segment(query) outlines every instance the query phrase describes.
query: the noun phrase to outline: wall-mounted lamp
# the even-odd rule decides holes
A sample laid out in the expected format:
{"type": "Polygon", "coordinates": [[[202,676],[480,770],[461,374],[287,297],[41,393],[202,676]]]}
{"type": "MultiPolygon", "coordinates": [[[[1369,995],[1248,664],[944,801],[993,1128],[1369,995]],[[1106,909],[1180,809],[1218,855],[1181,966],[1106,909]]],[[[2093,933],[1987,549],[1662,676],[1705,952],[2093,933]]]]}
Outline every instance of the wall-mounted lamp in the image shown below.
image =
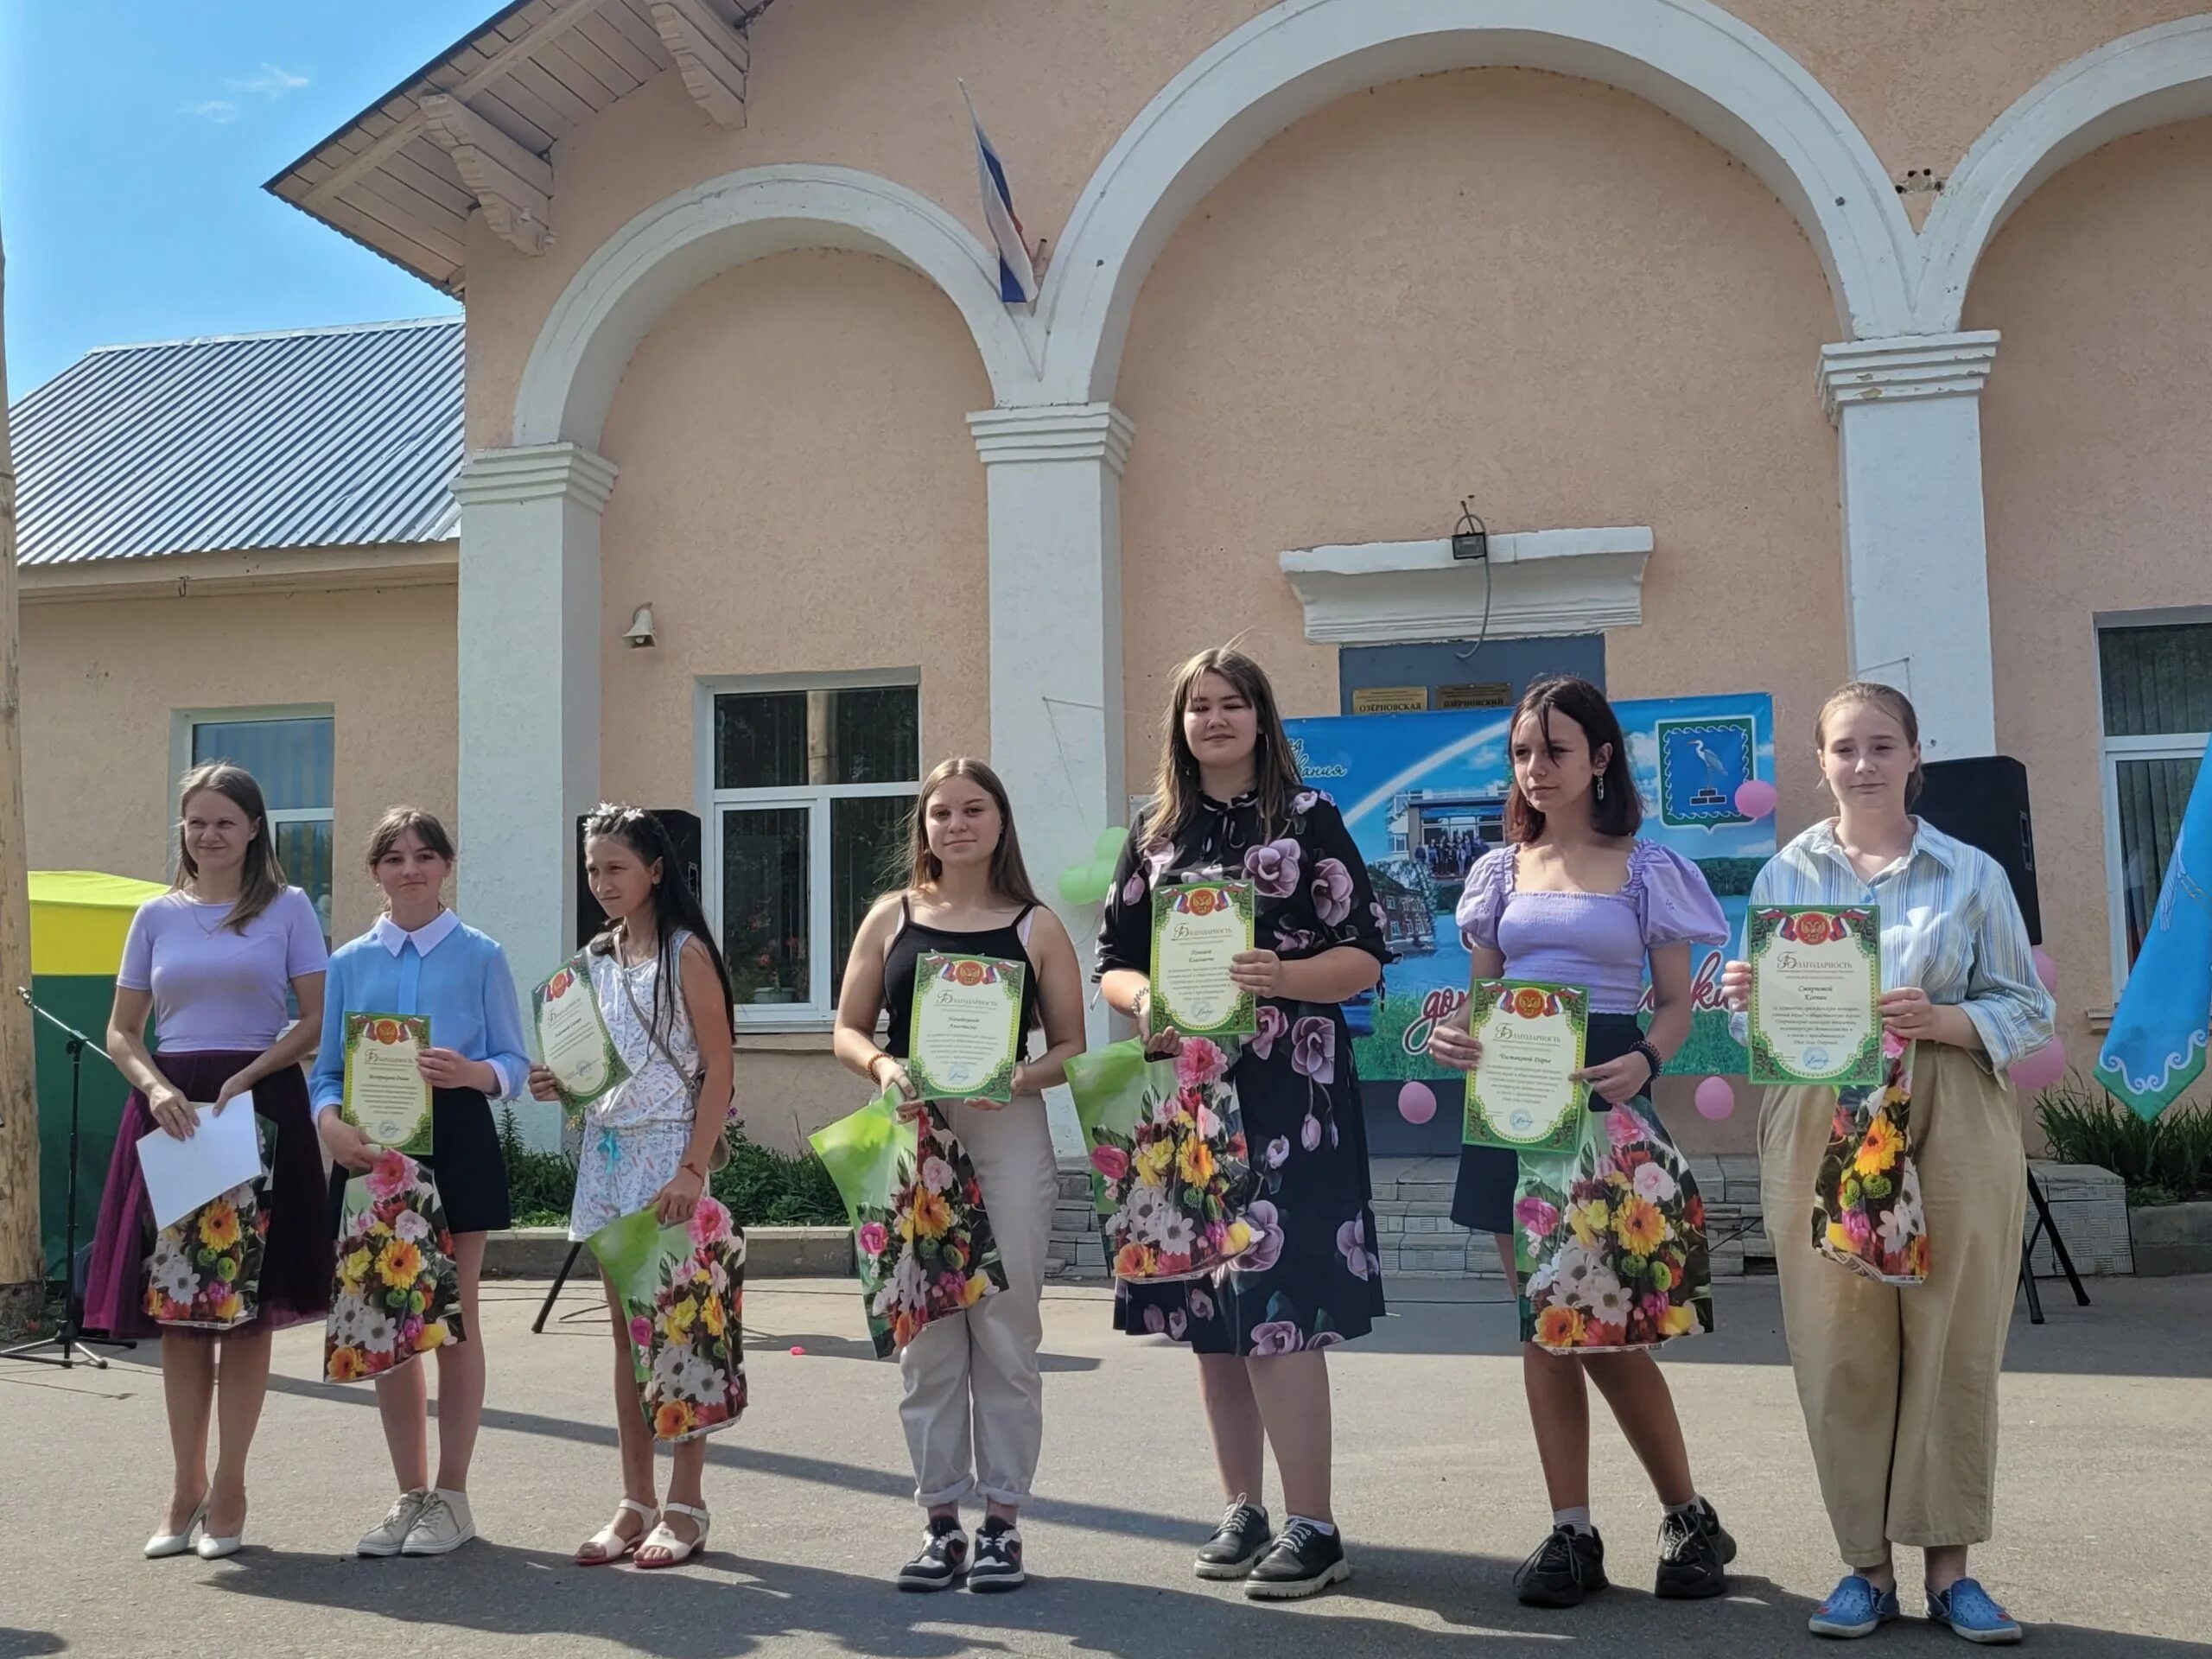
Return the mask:
{"type": "Polygon", "coordinates": [[[624,636],[626,645],[634,649],[652,648],[658,644],[652,605],[643,603],[636,608],[629,628],[624,636]]]}
{"type": "Polygon", "coordinates": [[[1463,512],[1451,538],[1452,557],[1457,561],[1485,561],[1488,554],[1488,536],[1485,524],[1472,510],[1471,498],[1462,500],[1463,512]]]}

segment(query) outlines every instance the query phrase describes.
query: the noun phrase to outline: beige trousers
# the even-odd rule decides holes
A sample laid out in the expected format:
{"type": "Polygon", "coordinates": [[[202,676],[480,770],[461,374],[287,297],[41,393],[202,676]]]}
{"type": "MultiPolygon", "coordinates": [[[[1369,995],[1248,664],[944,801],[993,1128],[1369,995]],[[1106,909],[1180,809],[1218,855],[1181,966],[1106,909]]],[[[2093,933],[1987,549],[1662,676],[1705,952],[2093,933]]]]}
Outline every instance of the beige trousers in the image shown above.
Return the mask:
{"type": "Polygon", "coordinates": [[[916,1501],[925,1507],[954,1503],[972,1491],[1002,1504],[1020,1505],[1029,1495],[1041,1444],[1040,1299],[1057,1194],[1057,1160],[1043,1100],[1032,1095],[993,1112],[955,1102],[947,1107],[948,1122],[972,1159],[1008,1284],[969,1309],[931,1321],[900,1353],[904,1395],[899,1412],[917,1479],[916,1501]]]}
{"type": "Polygon", "coordinates": [[[1915,1287],[1885,1286],[1820,1256],[1810,1242],[1814,1186],[1829,1136],[1836,1096],[1831,1088],[1769,1089],[1759,1122],[1762,1198],[1766,1229],[1775,1245],[1789,1353],[1824,1500],[1843,1560],[1855,1567],[1880,1564],[1894,1543],[1923,1548],[1973,1545],[1992,1536],[1999,1370],[2012,1312],[2022,1244],[2026,1169],[2011,1089],[1975,1056],[1949,1046],[1922,1044],[1915,1058],[1910,1133],[1929,1236],[1929,1277],[1915,1287]]]}

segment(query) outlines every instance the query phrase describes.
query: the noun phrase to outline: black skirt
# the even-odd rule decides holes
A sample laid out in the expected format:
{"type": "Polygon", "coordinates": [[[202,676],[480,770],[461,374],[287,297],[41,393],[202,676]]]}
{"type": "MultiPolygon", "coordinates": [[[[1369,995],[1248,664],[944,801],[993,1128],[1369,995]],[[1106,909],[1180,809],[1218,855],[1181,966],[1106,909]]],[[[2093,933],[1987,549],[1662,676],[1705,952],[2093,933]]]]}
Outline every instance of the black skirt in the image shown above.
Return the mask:
{"type": "MultiPolygon", "coordinates": [[[[1451,1219],[1459,1226],[1494,1235],[1509,1235],[1515,1230],[1513,1211],[1518,1177],[1519,1154],[1506,1148],[1463,1144],[1451,1219]]],[[[1594,1012],[1590,1015],[1586,1042],[1586,1065],[1597,1065],[1627,1054],[1643,1034],[1640,1023],[1634,1015],[1594,1012]]],[[[1610,1104],[1592,1090],[1588,1100],[1591,1111],[1610,1111],[1610,1104]]],[[[1637,1097],[1649,1105],[1649,1084],[1637,1097]]]]}
{"type": "MultiPolygon", "coordinates": [[[[478,1090],[438,1089],[432,1095],[433,1152],[417,1160],[432,1174],[449,1228],[455,1235],[505,1230],[512,1224],[508,1179],[499,1135],[486,1096],[478,1090]]],[[[341,1231],[344,1188],[352,1173],[340,1166],[331,1173],[327,1232],[334,1240],[341,1231]]]]}

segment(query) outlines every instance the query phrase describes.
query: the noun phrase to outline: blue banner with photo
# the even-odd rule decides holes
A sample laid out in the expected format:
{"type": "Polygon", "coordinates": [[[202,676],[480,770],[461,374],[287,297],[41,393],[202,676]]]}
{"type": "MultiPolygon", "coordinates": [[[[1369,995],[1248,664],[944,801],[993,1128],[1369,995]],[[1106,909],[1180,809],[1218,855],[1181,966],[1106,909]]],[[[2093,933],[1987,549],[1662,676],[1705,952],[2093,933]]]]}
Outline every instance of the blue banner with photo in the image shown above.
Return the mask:
{"type": "MultiPolygon", "coordinates": [[[[1286,723],[1303,778],[1334,799],[1367,863],[1396,960],[1380,987],[1348,1008],[1362,1079],[1371,1083],[1441,1077],[1424,1052],[1433,1026],[1462,1013],[1471,982],[1471,961],[1452,918],[1465,878],[1476,860],[1503,842],[1503,811],[1511,780],[1507,709],[1297,719],[1286,723]]],[[[1746,812],[1736,798],[1745,783],[1774,781],[1772,698],[1763,693],[1615,702],[1627,739],[1631,770],[1646,809],[1642,834],[1698,863],[1738,935],[1752,879],[1776,849],[1774,814],[1746,812]]],[[[1730,1035],[1718,988],[1724,951],[1694,946],[1694,1030],[1669,1070],[1671,1074],[1741,1074],[1745,1052],[1730,1035]]]]}

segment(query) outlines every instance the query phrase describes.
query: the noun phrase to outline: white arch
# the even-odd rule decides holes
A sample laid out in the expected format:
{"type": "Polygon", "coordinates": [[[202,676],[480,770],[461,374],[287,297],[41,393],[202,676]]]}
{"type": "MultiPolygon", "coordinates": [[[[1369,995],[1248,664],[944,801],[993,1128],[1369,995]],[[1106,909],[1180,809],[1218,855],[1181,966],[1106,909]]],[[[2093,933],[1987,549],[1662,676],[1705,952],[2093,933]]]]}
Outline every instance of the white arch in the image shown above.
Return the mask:
{"type": "Polygon", "coordinates": [[[1197,58],[1141,111],[1087,183],[1052,262],[1039,310],[1048,324],[1044,378],[1048,402],[1110,399],[1135,296],[1154,259],[1187,211],[1268,139],[1332,101],[1364,87],[1446,69],[1494,65],[1546,69],[1614,85],[1666,109],[1745,162],[1783,201],[1802,223],[1827,273],[1846,335],[1875,338],[1908,332],[1914,235],[1891,184],[1866,138],[1838,103],[1784,51],[1707,0],[1284,0],[1197,58]]]}
{"type": "Polygon", "coordinates": [[[1994,235],[2020,203],[2057,171],[2105,143],[2154,127],[2212,113],[2212,16],[2198,16],[2140,30],[2107,43],[2059,68],[2012,105],[1978,139],[1954,174],[1921,234],[1923,262],[1915,298],[1920,332],[1943,333],[1958,328],[1973,272],[1994,235]]]}
{"type": "Polygon", "coordinates": [[[995,262],[950,213],[913,192],[869,173],[798,163],[746,169],[714,179],[667,198],[631,220],[601,245],[574,276],[540,328],[517,395],[513,442],[518,447],[568,441],[594,449],[617,384],[636,345],[673,304],[701,283],[749,260],[800,248],[841,249],[877,254],[916,270],[950,298],[968,324],[999,403],[1035,401],[1022,392],[1035,381],[1033,324],[1015,315],[999,298],[995,262]]]}

